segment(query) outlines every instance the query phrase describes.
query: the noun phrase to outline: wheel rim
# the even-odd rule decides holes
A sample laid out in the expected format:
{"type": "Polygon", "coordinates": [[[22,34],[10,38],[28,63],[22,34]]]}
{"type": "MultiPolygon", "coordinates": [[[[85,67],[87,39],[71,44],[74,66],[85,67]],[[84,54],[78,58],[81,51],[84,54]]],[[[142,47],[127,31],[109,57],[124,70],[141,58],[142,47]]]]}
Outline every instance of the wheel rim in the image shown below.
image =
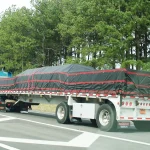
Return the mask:
{"type": "Polygon", "coordinates": [[[58,117],[61,121],[63,119],[65,115],[65,111],[64,107],[60,106],[58,109],[57,114],[58,117]]]}
{"type": "Polygon", "coordinates": [[[102,126],[105,126],[109,124],[110,118],[110,113],[106,110],[102,110],[99,115],[99,121],[102,126]]]}

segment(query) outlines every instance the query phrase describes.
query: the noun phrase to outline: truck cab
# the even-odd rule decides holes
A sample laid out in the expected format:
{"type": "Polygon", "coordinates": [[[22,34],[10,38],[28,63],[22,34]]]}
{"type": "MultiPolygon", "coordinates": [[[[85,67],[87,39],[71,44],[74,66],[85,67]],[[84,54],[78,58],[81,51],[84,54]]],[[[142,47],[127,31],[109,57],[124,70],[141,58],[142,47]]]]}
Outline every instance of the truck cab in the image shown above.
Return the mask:
{"type": "MultiPolygon", "coordinates": [[[[11,72],[7,72],[2,69],[0,72],[0,78],[12,78],[12,73],[11,72]]],[[[5,95],[1,95],[0,98],[0,110],[5,110],[5,101],[7,98],[7,96],[5,95]]]]}

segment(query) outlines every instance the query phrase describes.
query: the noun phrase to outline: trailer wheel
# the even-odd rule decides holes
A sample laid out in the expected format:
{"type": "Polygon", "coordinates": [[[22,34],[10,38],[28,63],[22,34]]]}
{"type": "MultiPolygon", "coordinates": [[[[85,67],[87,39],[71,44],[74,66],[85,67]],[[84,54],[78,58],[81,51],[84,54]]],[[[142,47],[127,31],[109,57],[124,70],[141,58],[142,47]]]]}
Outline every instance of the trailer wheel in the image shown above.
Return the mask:
{"type": "Polygon", "coordinates": [[[134,121],[134,126],[135,126],[137,130],[142,131],[150,131],[150,121],[134,121]]]}
{"type": "Polygon", "coordinates": [[[97,125],[98,126],[100,130],[105,131],[115,131],[117,128],[116,113],[114,108],[113,107],[113,106],[106,104],[104,104],[100,106],[96,115],[96,119],[97,125]]]}
{"type": "Polygon", "coordinates": [[[58,106],[57,104],[56,111],[56,118],[59,123],[64,124],[70,123],[69,114],[69,107],[66,102],[64,102],[60,103],[58,106]]]}

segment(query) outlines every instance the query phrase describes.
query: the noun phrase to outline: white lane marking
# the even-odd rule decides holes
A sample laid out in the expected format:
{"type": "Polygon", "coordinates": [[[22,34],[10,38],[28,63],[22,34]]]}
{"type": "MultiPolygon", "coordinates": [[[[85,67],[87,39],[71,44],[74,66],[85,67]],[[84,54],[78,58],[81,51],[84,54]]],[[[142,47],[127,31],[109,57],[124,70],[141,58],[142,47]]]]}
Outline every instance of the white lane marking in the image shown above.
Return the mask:
{"type": "Polygon", "coordinates": [[[51,127],[63,129],[73,131],[82,133],[86,131],[81,131],[83,130],[69,128],[60,126],[50,124],[39,122],[26,119],[19,118],[15,118],[19,120],[20,120],[34,123],[48,126],[52,126],[51,127]]]}
{"type": "MultiPolygon", "coordinates": [[[[84,130],[73,129],[65,127],[58,126],[50,124],[43,123],[39,122],[26,119],[18,118],[16,118],[16,119],[25,121],[34,123],[44,125],[53,127],[58,128],[59,128],[72,131],[83,133],[88,132],[86,133],[90,133],[92,132],[82,131],[84,130]]],[[[117,140],[122,141],[134,143],[144,145],[150,146],[150,143],[148,143],[140,141],[133,140],[122,138],[112,136],[108,136],[106,135],[93,133],[93,134],[98,135],[101,137],[103,137],[117,140]]],[[[1,115],[0,113],[0,116],[10,117],[12,116],[1,115]]]]}
{"type": "Polygon", "coordinates": [[[69,140],[69,144],[70,144],[75,147],[78,147],[76,146],[81,147],[90,147],[91,144],[100,137],[100,135],[92,133],[86,132],[83,133],[70,141],[69,140]]]}
{"type": "Polygon", "coordinates": [[[23,143],[29,144],[33,144],[46,145],[60,145],[64,146],[67,145],[68,142],[62,142],[54,141],[40,140],[29,139],[17,138],[4,137],[0,137],[0,141],[7,142],[23,143]]]}
{"type": "MultiPolygon", "coordinates": [[[[15,117],[15,119],[16,119],[29,122],[38,124],[52,127],[63,129],[73,131],[82,133],[86,131],[84,131],[76,129],[69,128],[55,125],[44,123],[31,120],[19,118],[15,117]]],[[[3,115],[0,114],[0,116],[9,117],[11,118],[11,116],[3,115]]]]}
{"type": "Polygon", "coordinates": [[[4,144],[0,143],[0,147],[4,148],[8,150],[20,150],[15,148],[14,148],[4,144]]]}
{"type": "MultiPolygon", "coordinates": [[[[143,142],[134,140],[127,139],[111,136],[107,136],[107,135],[92,133],[106,138],[109,138],[117,140],[129,142],[143,145],[147,145],[150,146],[150,143],[143,142]]],[[[84,133],[88,131],[86,131],[74,129],[69,128],[65,127],[58,126],[49,124],[39,122],[30,120],[19,118],[17,118],[17,119],[30,122],[44,125],[54,127],[63,129],[72,131],[84,133]]],[[[92,132],[87,132],[90,133],[92,132]]]]}
{"type": "Polygon", "coordinates": [[[133,140],[127,139],[116,137],[110,136],[99,134],[101,138],[102,137],[103,137],[117,140],[122,141],[133,143],[144,145],[150,146],[150,143],[148,143],[140,141],[133,140]]]}
{"type": "Polygon", "coordinates": [[[0,122],[11,120],[16,119],[12,117],[7,117],[9,118],[0,118],[0,122]]]}
{"type": "Polygon", "coordinates": [[[32,144],[47,145],[63,146],[72,147],[81,147],[88,148],[99,136],[100,135],[95,135],[91,133],[82,133],[82,134],[75,138],[69,142],[65,142],[53,141],[42,140],[26,139],[14,138],[4,137],[0,137],[0,141],[7,142],[12,142],[21,143],[32,144]]]}

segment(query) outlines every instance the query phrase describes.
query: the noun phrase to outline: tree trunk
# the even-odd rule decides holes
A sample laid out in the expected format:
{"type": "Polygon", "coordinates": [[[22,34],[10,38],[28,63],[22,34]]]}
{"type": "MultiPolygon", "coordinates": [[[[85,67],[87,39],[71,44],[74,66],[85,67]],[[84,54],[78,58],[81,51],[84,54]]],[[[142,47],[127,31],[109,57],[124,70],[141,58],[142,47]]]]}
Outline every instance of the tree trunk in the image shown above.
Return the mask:
{"type": "Polygon", "coordinates": [[[41,65],[45,66],[45,55],[46,57],[45,50],[45,36],[43,35],[42,41],[42,45],[43,57],[43,64],[41,65]]]}
{"type": "MultiPolygon", "coordinates": [[[[140,36],[137,30],[135,32],[135,41],[136,55],[136,61],[140,60],[140,36]]],[[[139,70],[140,68],[141,67],[137,65],[136,68],[136,70],[139,70]]]]}
{"type": "Polygon", "coordinates": [[[147,52],[148,40],[147,35],[148,37],[147,32],[146,30],[145,37],[145,42],[143,46],[144,52],[144,61],[147,62],[147,52]]]}

